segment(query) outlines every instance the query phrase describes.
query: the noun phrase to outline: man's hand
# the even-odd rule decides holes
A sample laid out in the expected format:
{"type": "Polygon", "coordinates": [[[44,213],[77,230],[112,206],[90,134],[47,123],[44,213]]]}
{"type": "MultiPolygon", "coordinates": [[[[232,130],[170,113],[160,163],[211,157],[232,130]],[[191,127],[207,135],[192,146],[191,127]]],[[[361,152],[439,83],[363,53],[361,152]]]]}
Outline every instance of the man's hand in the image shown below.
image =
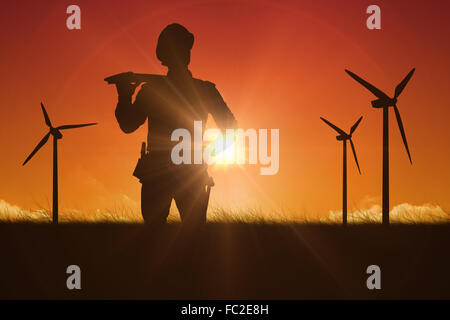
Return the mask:
{"type": "Polygon", "coordinates": [[[120,82],[116,83],[116,87],[119,97],[127,97],[131,98],[131,97],[134,93],[136,89],[139,85],[141,83],[131,83],[123,81],[124,82],[120,82]]]}

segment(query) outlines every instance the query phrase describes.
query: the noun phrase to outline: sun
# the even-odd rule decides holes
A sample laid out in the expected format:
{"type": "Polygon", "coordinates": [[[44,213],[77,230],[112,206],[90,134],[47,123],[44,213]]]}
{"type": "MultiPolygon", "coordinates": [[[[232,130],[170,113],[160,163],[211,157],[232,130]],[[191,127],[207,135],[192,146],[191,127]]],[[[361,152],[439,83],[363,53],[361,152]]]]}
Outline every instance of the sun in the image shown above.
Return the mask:
{"type": "Polygon", "coordinates": [[[235,134],[230,135],[228,132],[226,136],[220,132],[216,132],[211,138],[209,142],[206,147],[213,149],[212,157],[214,165],[218,166],[222,166],[237,165],[237,157],[238,153],[235,134]]]}

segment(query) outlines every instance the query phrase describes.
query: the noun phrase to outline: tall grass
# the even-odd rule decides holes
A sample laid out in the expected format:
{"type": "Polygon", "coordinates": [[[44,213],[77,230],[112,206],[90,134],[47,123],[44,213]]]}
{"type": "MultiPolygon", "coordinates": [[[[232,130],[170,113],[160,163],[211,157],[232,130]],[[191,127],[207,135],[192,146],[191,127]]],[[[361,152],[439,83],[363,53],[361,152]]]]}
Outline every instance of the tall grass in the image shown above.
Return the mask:
{"type": "MultiPolygon", "coordinates": [[[[294,212],[289,212],[282,210],[269,210],[261,208],[245,208],[227,209],[220,207],[209,207],[208,212],[208,222],[215,223],[242,223],[265,224],[285,224],[290,223],[313,224],[342,224],[342,213],[338,211],[331,211],[328,217],[316,218],[306,215],[300,215],[294,212]]],[[[59,223],[142,223],[143,221],[139,208],[122,205],[115,205],[110,208],[87,211],[62,209],[59,216],[59,223]]],[[[394,207],[391,211],[390,218],[391,223],[414,224],[445,224],[450,223],[450,215],[437,206],[413,206],[405,204],[394,207]]],[[[26,210],[19,207],[7,204],[4,200],[0,200],[0,222],[12,223],[17,222],[50,223],[52,219],[51,210],[43,208],[26,210]]],[[[348,224],[381,224],[381,211],[377,205],[368,210],[358,210],[348,214],[348,224]]],[[[167,222],[172,223],[180,222],[178,211],[173,204],[167,222]]]]}
{"type": "MultiPolygon", "coordinates": [[[[410,204],[405,203],[393,207],[390,212],[390,224],[445,224],[450,223],[450,214],[446,212],[436,205],[427,204],[419,206],[415,206],[410,204]]],[[[381,208],[379,205],[375,205],[370,208],[365,210],[361,209],[356,210],[348,214],[348,223],[353,224],[376,224],[382,222],[382,217],[381,208]]],[[[328,223],[342,223],[342,211],[331,211],[329,217],[321,219],[321,222],[328,223]]]]}

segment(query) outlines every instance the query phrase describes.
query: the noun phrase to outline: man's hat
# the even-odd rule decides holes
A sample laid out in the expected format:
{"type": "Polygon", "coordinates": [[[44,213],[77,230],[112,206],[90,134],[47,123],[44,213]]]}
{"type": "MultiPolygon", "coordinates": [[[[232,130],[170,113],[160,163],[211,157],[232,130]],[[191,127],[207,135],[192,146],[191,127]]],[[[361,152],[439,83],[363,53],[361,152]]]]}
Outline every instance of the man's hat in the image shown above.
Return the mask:
{"type": "Polygon", "coordinates": [[[169,63],[177,60],[182,63],[181,59],[189,59],[184,62],[188,64],[190,57],[189,53],[193,46],[194,40],[194,35],[187,30],[186,28],[179,24],[173,23],[164,28],[159,37],[158,40],[156,51],[157,58],[165,65],[169,63]]]}

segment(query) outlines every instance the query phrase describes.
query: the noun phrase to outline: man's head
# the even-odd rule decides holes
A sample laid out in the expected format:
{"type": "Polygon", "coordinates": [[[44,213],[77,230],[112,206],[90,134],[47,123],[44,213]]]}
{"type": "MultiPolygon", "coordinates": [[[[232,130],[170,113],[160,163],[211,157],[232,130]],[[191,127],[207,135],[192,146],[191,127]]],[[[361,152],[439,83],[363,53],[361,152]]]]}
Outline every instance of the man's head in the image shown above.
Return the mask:
{"type": "Polygon", "coordinates": [[[187,30],[186,28],[179,24],[173,23],[164,28],[159,37],[157,45],[156,52],[158,58],[162,64],[170,68],[181,68],[186,67],[190,62],[190,54],[194,41],[194,35],[187,30]]]}

